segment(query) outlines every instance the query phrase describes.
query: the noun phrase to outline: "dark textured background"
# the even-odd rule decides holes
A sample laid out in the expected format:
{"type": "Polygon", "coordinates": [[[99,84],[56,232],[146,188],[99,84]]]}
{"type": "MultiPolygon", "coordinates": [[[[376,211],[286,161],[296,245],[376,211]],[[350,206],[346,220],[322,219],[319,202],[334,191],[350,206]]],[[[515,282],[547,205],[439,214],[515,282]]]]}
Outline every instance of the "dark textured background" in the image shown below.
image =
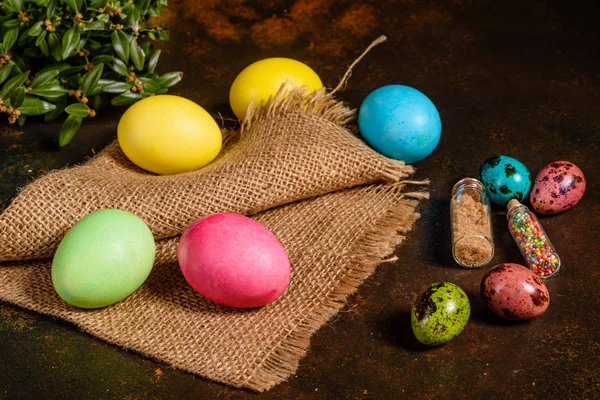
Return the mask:
{"type": "MultiPolygon", "coordinates": [[[[297,374],[265,394],[258,395],[212,383],[98,341],[67,324],[0,303],[0,398],[92,399],[305,398],[557,398],[600,398],[600,263],[597,256],[600,222],[599,157],[600,143],[600,12],[598,2],[462,0],[419,1],[269,0],[246,1],[180,0],[172,2],[167,17],[173,33],[158,67],[162,70],[183,69],[186,78],[174,91],[201,104],[212,113],[233,116],[227,104],[229,86],[237,73],[249,63],[270,56],[288,56],[311,64],[329,87],[335,86],[349,64],[377,35],[387,34],[389,41],[373,50],[357,68],[341,97],[356,108],[369,92],[384,84],[399,83],[419,88],[433,100],[440,112],[443,124],[442,139],[435,153],[417,165],[416,178],[432,178],[431,199],[421,207],[423,216],[407,242],[397,252],[399,262],[382,265],[349,301],[347,308],[316,334],[297,374]],[[486,311],[477,291],[485,270],[455,269],[450,250],[448,199],[452,185],[462,177],[475,175],[481,162],[499,152],[523,161],[534,175],[550,161],[566,159],[579,165],[587,176],[587,192],[577,207],[561,215],[541,218],[563,261],[561,273],[547,282],[552,297],[548,313],[531,322],[515,323],[500,320],[486,311]],[[473,317],[463,333],[444,347],[425,350],[411,335],[409,312],[412,301],[424,287],[440,279],[460,284],[471,298],[473,317]]],[[[0,125],[0,209],[7,206],[20,187],[49,170],[78,163],[113,139],[121,110],[106,111],[82,129],[70,147],[60,150],[55,143],[59,126],[28,121],[25,131],[0,125]]],[[[506,228],[504,209],[494,208],[496,254],[492,264],[523,261],[506,228]]]]}

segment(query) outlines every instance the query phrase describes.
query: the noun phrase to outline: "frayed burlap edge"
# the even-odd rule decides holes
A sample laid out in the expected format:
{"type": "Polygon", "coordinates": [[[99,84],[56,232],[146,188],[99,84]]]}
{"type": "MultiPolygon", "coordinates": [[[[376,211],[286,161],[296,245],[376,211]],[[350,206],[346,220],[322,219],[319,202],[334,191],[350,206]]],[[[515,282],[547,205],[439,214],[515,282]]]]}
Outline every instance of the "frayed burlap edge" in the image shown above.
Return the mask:
{"type": "Polygon", "coordinates": [[[401,193],[406,184],[429,185],[429,180],[422,181],[403,181],[388,187],[373,187],[373,190],[392,190],[394,194],[401,194],[398,200],[371,230],[367,231],[350,251],[351,256],[342,279],[336,288],[332,290],[320,305],[308,312],[306,316],[287,337],[283,338],[281,342],[267,357],[263,363],[256,368],[256,373],[242,386],[258,392],[267,391],[286,380],[297,371],[300,361],[308,352],[311,338],[317,331],[345,306],[347,297],[355,292],[365,279],[372,275],[378,265],[384,262],[394,261],[395,258],[383,260],[388,256],[406,239],[405,235],[412,229],[420,214],[415,211],[420,199],[429,199],[429,193],[423,191],[406,193],[401,193]]]}
{"type": "Polygon", "coordinates": [[[299,88],[288,86],[287,82],[281,86],[275,96],[271,97],[265,102],[256,103],[250,102],[245,117],[241,124],[241,132],[249,129],[253,123],[275,115],[296,112],[300,110],[323,118],[344,127],[355,117],[356,110],[350,108],[334,98],[335,93],[344,88],[348,81],[354,68],[368,53],[371,49],[387,40],[386,36],[382,35],[368,46],[358,58],[353,61],[336,87],[330,91],[324,87],[311,94],[306,86],[299,88]]]}
{"type": "Polygon", "coordinates": [[[274,97],[270,98],[266,103],[250,103],[245,118],[242,123],[241,128],[242,134],[251,128],[252,125],[260,121],[277,116],[298,112],[305,112],[327,120],[335,124],[343,127],[351,121],[352,121],[357,112],[348,107],[342,102],[334,98],[334,92],[328,92],[326,88],[322,88],[314,92],[310,92],[306,87],[297,88],[289,87],[285,82],[280,88],[274,97]]]}
{"type": "MultiPolygon", "coordinates": [[[[345,86],[351,75],[353,69],[372,48],[387,40],[386,36],[381,36],[370,44],[365,50],[349,67],[336,88],[330,90],[324,87],[312,93],[307,87],[294,87],[286,83],[282,84],[277,93],[264,102],[251,102],[247,108],[246,115],[240,126],[240,136],[247,134],[253,126],[274,117],[279,117],[287,114],[300,113],[308,113],[356,133],[349,125],[354,119],[356,115],[356,110],[349,107],[342,101],[335,98],[335,94],[345,86]]],[[[397,182],[401,179],[412,175],[415,171],[414,167],[398,160],[389,159],[382,173],[384,177],[393,182],[397,182]]]]}

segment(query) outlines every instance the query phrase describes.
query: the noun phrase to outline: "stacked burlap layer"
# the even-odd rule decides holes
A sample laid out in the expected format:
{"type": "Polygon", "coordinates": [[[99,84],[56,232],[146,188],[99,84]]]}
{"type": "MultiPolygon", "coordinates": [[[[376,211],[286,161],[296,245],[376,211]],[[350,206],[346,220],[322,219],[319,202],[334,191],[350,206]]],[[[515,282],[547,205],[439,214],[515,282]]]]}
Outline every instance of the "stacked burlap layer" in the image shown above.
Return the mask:
{"type": "Polygon", "coordinates": [[[115,142],[84,165],[51,173],[28,185],[0,216],[0,259],[14,261],[0,265],[0,299],[69,321],[96,337],[216,381],[260,391],[266,390],[293,374],[307,349],[311,335],[344,305],[345,299],[404,238],[419,215],[414,211],[418,198],[427,197],[425,192],[405,193],[404,188],[413,169],[401,162],[388,159],[371,150],[343,126],[352,118],[352,112],[329,94],[323,91],[308,97],[296,92],[250,111],[239,137],[233,138],[214,163],[198,171],[172,176],[156,176],[142,171],[130,163],[115,142]],[[236,212],[251,216],[273,231],[288,251],[292,266],[292,281],[285,295],[274,303],[256,310],[237,310],[220,307],[204,299],[190,288],[179,270],[176,257],[178,237],[189,223],[202,216],[221,211],[236,212]],[[132,212],[146,221],[157,240],[157,262],[148,280],[138,291],[119,303],[99,310],[76,309],[63,302],[53,290],[50,273],[51,261],[30,261],[51,257],[66,230],[88,213],[103,208],[118,208],[132,212]]]}

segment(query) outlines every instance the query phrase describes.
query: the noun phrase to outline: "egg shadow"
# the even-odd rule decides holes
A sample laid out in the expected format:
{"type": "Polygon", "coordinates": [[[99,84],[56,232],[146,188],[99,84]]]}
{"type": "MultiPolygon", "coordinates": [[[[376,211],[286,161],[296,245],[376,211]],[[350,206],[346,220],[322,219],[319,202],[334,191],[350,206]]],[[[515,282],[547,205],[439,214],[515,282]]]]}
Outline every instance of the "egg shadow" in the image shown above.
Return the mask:
{"type": "Polygon", "coordinates": [[[377,325],[385,340],[399,347],[411,352],[420,352],[430,350],[431,348],[419,342],[414,335],[412,331],[411,320],[411,309],[399,309],[401,310],[394,311],[391,316],[388,315],[380,320],[377,325]]]}
{"type": "Polygon", "coordinates": [[[502,318],[489,310],[484,299],[481,295],[479,291],[465,290],[465,292],[470,300],[471,310],[469,321],[482,324],[496,326],[502,326],[519,325],[528,322],[526,321],[521,321],[509,320],[502,318]]]}

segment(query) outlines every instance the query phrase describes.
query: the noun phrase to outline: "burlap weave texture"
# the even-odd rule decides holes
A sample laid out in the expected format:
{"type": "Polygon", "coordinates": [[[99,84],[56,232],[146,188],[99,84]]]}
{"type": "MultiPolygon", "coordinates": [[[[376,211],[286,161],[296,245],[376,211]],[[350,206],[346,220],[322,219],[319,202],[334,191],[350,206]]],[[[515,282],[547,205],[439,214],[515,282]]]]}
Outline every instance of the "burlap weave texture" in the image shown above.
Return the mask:
{"type": "Polygon", "coordinates": [[[260,391],[267,390],[294,373],[302,356],[306,353],[311,335],[342,307],[347,297],[404,238],[418,216],[414,210],[419,198],[427,197],[423,192],[406,193],[404,189],[414,169],[400,162],[388,159],[372,151],[344,127],[354,114],[328,94],[321,92],[308,99],[299,92],[254,110],[244,125],[240,137],[233,140],[214,163],[199,171],[173,176],[156,176],[139,170],[126,159],[115,142],[84,165],[48,174],[26,187],[0,217],[0,257],[4,260],[22,260],[0,265],[0,299],[69,321],[96,337],[216,381],[260,391]],[[190,222],[204,215],[222,211],[230,211],[250,215],[273,231],[288,251],[292,267],[292,281],[286,293],[275,303],[256,310],[237,310],[220,307],[204,299],[190,288],[180,272],[176,258],[178,236],[190,222]],[[66,230],[87,213],[107,207],[125,209],[138,215],[148,223],[157,239],[157,261],[148,281],[136,292],[121,302],[99,310],[81,310],[64,303],[55,293],[50,278],[50,261],[31,261],[32,258],[50,258],[66,230]]]}

